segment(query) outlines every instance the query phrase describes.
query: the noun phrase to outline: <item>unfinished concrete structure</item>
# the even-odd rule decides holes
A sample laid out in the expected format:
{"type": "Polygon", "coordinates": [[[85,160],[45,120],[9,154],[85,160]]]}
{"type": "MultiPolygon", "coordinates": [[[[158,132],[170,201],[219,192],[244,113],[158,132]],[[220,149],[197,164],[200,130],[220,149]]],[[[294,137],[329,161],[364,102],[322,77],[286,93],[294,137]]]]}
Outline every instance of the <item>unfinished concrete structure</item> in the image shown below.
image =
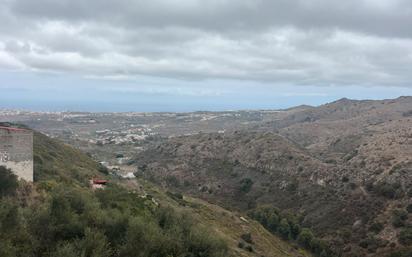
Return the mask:
{"type": "Polygon", "coordinates": [[[5,166],[10,169],[21,179],[28,181],[33,181],[33,135],[32,131],[24,129],[8,127],[4,127],[0,126],[0,166],[5,166]]]}

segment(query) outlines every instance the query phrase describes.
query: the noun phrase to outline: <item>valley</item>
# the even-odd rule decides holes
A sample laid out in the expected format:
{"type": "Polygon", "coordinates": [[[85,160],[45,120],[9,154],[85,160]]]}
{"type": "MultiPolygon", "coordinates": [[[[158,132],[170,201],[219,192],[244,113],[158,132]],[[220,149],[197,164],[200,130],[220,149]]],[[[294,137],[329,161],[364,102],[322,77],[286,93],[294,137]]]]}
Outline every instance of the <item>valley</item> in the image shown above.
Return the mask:
{"type": "MultiPolygon", "coordinates": [[[[23,111],[0,111],[0,121],[18,122],[78,148],[109,169],[110,173],[127,181],[138,181],[142,186],[147,183],[161,191],[182,195],[185,201],[202,205],[201,210],[213,210],[221,213],[217,216],[200,211],[194,211],[203,218],[209,217],[222,230],[228,229],[218,220],[226,220],[226,211],[240,214],[233,221],[242,228],[240,216],[248,220],[252,217],[262,222],[266,232],[271,231],[265,219],[255,217],[262,208],[277,208],[273,213],[280,219],[286,219],[289,225],[299,227],[296,235],[291,232],[284,241],[294,244],[299,242],[299,233],[307,228],[325,247],[306,245],[307,249],[317,256],[411,256],[412,235],[412,97],[401,97],[396,99],[378,100],[357,100],[343,99],[316,107],[304,106],[282,110],[230,111],[224,112],[166,113],[46,113],[23,111]]],[[[266,252],[268,248],[259,246],[267,239],[261,238],[255,247],[265,256],[279,256],[266,252]]],[[[279,238],[280,220],[272,230],[279,238]]],[[[237,240],[228,238],[233,241],[232,246],[238,244],[237,240]]],[[[223,237],[229,233],[220,231],[223,237]]]]}

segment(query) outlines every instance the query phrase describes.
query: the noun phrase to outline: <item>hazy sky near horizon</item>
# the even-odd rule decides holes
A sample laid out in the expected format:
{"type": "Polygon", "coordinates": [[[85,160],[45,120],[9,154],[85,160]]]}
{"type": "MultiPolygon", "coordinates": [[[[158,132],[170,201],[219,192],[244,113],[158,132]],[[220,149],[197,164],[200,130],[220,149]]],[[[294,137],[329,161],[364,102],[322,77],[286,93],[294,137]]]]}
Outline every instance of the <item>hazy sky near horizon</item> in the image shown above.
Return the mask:
{"type": "Polygon", "coordinates": [[[406,0],[234,0],[49,0],[0,0],[0,108],[20,108],[44,110],[143,111],[176,111],[283,108],[300,104],[317,105],[343,97],[359,99],[380,99],[412,94],[412,1],[406,0]]]}

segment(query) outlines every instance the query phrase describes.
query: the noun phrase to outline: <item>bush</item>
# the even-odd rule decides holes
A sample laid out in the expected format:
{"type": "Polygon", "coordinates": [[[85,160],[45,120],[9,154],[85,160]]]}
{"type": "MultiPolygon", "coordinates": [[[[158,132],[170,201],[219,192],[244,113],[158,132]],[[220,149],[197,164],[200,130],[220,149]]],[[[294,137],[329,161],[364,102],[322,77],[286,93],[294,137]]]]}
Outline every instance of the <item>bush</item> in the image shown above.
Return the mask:
{"type": "Polygon", "coordinates": [[[227,246],[222,240],[205,228],[197,224],[185,213],[179,213],[171,208],[156,207],[150,200],[143,199],[121,187],[112,184],[104,190],[92,191],[78,186],[74,186],[58,183],[49,191],[44,191],[44,197],[37,200],[36,204],[28,206],[20,206],[12,203],[17,199],[1,199],[0,204],[0,256],[39,256],[62,257],[84,256],[91,257],[106,257],[113,256],[122,257],[135,256],[146,257],[153,256],[164,257],[171,256],[212,257],[222,257],[227,256],[227,246]]]}
{"type": "Polygon", "coordinates": [[[280,222],[279,219],[278,215],[275,213],[273,213],[268,216],[266,220],[267,226],[268,229],[273,232],[276,232],[280,222]]]}
{"type": "Polygon", "coordinates": [[[412,213],[412,204],[409,204],[406,208],[406,209],[408,213],[412,213]]]}
{"type": "Polygon", "coordinates": [[[297,239],[299,244],[316,254],[316,255],[321,256],[323,251],[324,256],[328,257],[333,255],[328,245],[325,241],[319,239],[314,236],[310,229],[306,228],[301,229],[300,223],[301,223],[304,217],[296,216],[289,212],[282,213],[276,208],[266,206],[264,207],[260,207],[253,210],[248,213],[250,217],[256,220],[260,223],[267,229],[274,234],[276,233],[286,240],[293,240],[297,239]],[[312,239],[307,240],[308,237],[312,239]],[[302,236],[300,234],[303,232],[302,236]]]}
{"type": "Polygon", "coordinates": [[[375,223],[372,223],[369,229],[369,230],[373,232],[378,233],[383,230],[384,227],[382,223],[378,222],[373,222],[375,223]]]}
{"type": "Polygon", "coordinates": [[[240,192],[244,193],[248,193],[251,189],[254,182],[249,178],[245,178],[240,181],[240,189],[239,187],[240,192]]]}
{"type": "Polygon", "coordinates": [[[374,186],[373,187],[373,191],[378,194],[387,198],[392,199],[398,198],[402,196],[403,195],[402,188],[398,183],[391,184],[386,182],[381,182],[374,186]]]}
{"type": "Polygon", "coordinates": [[[403,244],[404,245],[411,245],[412,243],[412,227],[407,227],[402,229],[399,234],[399,242],[403,244]]]}
{"type": "Polygon", "coordinates": [[[402,249],[404,250],[399,250],[391,253],[391,254],[388,255],[388,257],[411,257],[412,255],[412,249],[402,249]]]}
{"type": "Polygon", "coordinates": [[[290,239],[291,237],[291,233],[290,226],[287,220],[285,218],[281,220],[278,230],[278,232],[282,237],[282,238],[286,239],[290,239]]]}
{"type": "Polygon", "coordinates": [[[310,249],[311,247],[311,243],[314,238],[313,234],[310,229],[306,228],[303,228],[299,235],[297,239],[299,244],[303,247],[307,249],[310,249]]]}
{"type": "Polygon", "coordinates": [[[0,197],[1,197],[14,194],[18,186],[18,182],[17,177],[11,170],[3,166],[0,166],[0,197]]]}
{"type": "Polygon", "coordinates": [[[407,219],[408,215],[408,214],[405,210],[397,209],[393,211],[392,222],[393,226],[396,227],[401,227],[405,225],[405,220],[407,219]]]}

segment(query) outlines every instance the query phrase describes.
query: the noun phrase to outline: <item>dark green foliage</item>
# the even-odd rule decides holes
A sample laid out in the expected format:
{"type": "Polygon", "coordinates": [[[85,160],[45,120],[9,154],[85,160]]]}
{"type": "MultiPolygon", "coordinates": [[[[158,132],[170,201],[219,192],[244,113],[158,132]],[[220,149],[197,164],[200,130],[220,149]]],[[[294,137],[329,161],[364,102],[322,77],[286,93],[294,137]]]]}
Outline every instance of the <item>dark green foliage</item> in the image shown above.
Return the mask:
{"type": "Polygon", "coordinates": [[[103,190],[91,191],[86,188],[64,184],[56,184],[43,200],[29,207],[16,205],[14,199],[0,200],[0,256],[19,256],[72,257],[76,256],[93,257],[165,256],[222,257],[227,255],[226,243],[195,223],[187,214],[177,212],[170,208],[157,207],[148,199],[143,199],[121,187],[114,184],[103,190]]]}
{"type": "Polygon", "coordinates": [[[378,222],[373,222],[369,229],[369,230],[373,232],[378,233],[384,228],[384,225],[382,223],[378,222]]]}
{"type": "Polygon", "coordinates": [[[297,239],[299,244],[303,247],[307,249],[309,249],[311,248],[311,244],[314,238],[313,234],[312,233],[309,229],[305,228],[303,228],[297,239]]]}
{"type": "Polygon", "coordinates": [[[385,247],[386,246],[388,242],[377,237],[373,236],[369,236],[369,237],[363,239],[359,242],[359,246],[368,250],[368,252],[376,252],[377,249],[381,247],[385,247]]]}
{"type": "Polygon", "coordinates": [[[166,176],[165,180],[168,186],[175,187],[177,188],[181,186],[179,179],[175,176],[171,175],[167,175],[169,176],[166,176]]]}
{"type": "Polygon", "coordinates": [[[280,223],[278,228],[278,232],[282,237],[284,239],[290,239],[291,237],[291,231],[290,226],[288,222],[285,218],[283,218],[280,223]]]}
{"type": "Polygon", "coordinates": [[[299,181],[296,179],[293,180],[289,183],[287,184],[286,189],[286,190],[290,192],[294,192],[297,191],[297,190],[299,186],[299,181]]]}
{"type": "Polygon", "coordinates": [[[393,252],[386,257],[411,257],[412,255],[412,248],[410,248],[408,249],[398,250],[394,252],[393,252]]]}
{"type": "Polygon", "coordinates": [[[387,182],[380,182],[375,185],[371,184],[367,185],[367,188],[377,194],[385,197],[391,199],[395,199],[401,197],[405,194],[404,193],[400,184],[396,183],[392,184],[387,182]]]}
{"type": "Polygon", "coordinates": [[[248,193],[251,189],[253,185],[254,182],[249,178],[245,178],[240,181],[240,186],[239,188],[240,192],[244,193],[248,193]]]}
{"type": "Polygon", "coordinates": [[[401,227],[405,225],[405,222],[408,217],[408,213],[404,210],[400,209],[395,209],[394,211],[393,209],[392,223],[394,227],[401,227]]]}
{"type": "Polygon", "coordinates": [[[406,209],[408,213],[412,213],[412,204],[409,204],[406,208],[406,209]]]}
{"type": "Polygon", "coordinates": [[[4,200],[0,202],[0,227],[1,231],[7,232],[10,233],[14,232],[19,226],[19,215],[18,206],[10,200],[6,201],[4,200]]]}
{"type": "Polygon", "coordinates": [[[0,197],[1,197],[14,194],[18,186],[17,176],[9,169],[3,166],[0,166],[0,197]]]}
{"type": "Polygon", "coordinates": [[[295,240],[303,247],[312,252],[317,256],[326,256],[324,257],[334,256],[326,242],[315,237],[312,231],[308,228],[301,228],[301,224],[303,217],[294,215],[289,212],[281,212],[275,208],[264,206],[265,207],[260,207],[253,210],[248,213],[250,217],[256,220],[260,223],[267,229],[271,232],[280,236],[286,240],[295,240]]]}
{"type": "Polygon", "coordinates": [[[273,233],[277,232],[278,227],[280,222],[279,214],[279,210],[275,209],[276,208],[265,207],[261,207],[259,208],[249,212],[249,216],[252,218],[256,220],[273,233]]]}
{"type": "Polygon", "coordinates": [[[291,230],[291,235],[292,239],[297,239],[297,238],[301,231],[301,229],[300,225],[296,223],[293,221],[289,221],[289,223],[291,230]]]}
{"type": "Polygon", "coordinates": [[[401,230],[399,234],[399,242],[403,244],[404,245],[411,245],[412,243],[412,227],[406,227],[401,230]]]}

